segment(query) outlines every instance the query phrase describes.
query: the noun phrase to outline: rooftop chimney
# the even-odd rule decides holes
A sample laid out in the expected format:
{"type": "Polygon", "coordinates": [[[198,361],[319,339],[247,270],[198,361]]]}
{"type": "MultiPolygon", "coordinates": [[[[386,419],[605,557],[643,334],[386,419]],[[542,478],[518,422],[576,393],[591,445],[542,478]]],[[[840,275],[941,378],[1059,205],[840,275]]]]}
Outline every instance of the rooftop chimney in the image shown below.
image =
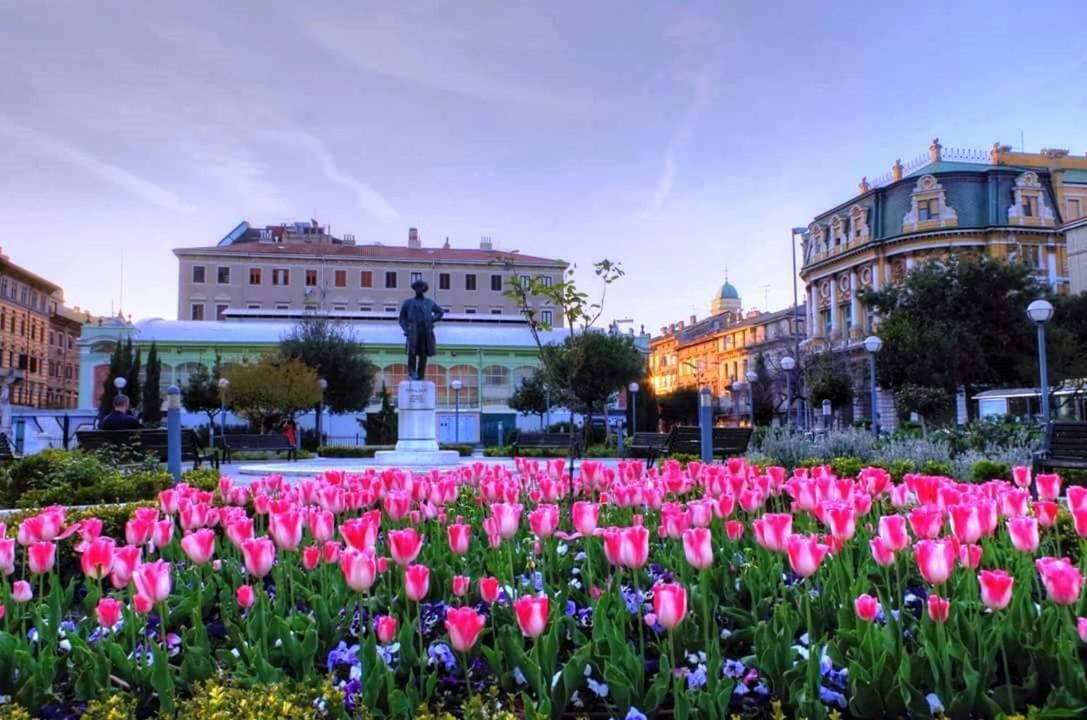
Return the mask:
{"type": "Polygon", "coordinates": [[[899,158],[892,167],[891,172],[892,181],[896,182],[902,180],[904,168],[899,158]]]}
{"type": "Polygon", "coordinates": [[[939,138],[934,138],[930,147],[930,158],[933,163],[941,161],[942,156],[942,146],[939,142],[939,138]]]}
{"type": "Polygon", "coordinates": [[[697,316],[695,314],[691,314],[693,315],[690,315],[689,320],[690,324],[692,325],[696,324],[697,320],[697,316]]]}
{"type": "Polygon", "coordinates": [[[493,250],[493,244],[491,236],[482,236],[480,242],[480,250],[493,250]]]}
{"type": "Polygon", "coordinates": [[[862,177],[862,179],[859,185],[859,193],[862,194],[868,193],[870,189],[870,185],[866,177],[862,177]]]}
{"type": "Polygon", "coordinates": [[[409,228],[408,237],[408,247],[417,249],[422,247],[419,239],[418,232],[416,228],[412,227],[413,228],[409,228]]]}

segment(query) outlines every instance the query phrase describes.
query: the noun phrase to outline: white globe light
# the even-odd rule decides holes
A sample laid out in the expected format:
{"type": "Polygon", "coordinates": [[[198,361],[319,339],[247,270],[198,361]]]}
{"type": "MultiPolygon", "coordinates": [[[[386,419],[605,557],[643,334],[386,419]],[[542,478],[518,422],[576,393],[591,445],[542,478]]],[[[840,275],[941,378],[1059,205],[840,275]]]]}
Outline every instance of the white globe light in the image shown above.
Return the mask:
{"type": "Polygon", "coordinates": [[[463,385],[462,381],[458,379],[455,379],[450,382],[450,386],[452,390],[456,391],[460,391],[462,389],[463,385]]]}
{"type": "Polygon", "coordinates": [[[870,353],[878,353],[882,347],[882,340],[877,336],[873,335],[867,337],[864,341],[864,348],[870,353]]]}
{"type": "Polygon", "coordinates": [[[790,356],[784,356],[780,361],[781,368],[786,371],[791,371],[795,368],[796,364],[795,359],[790,356]]]}
{"type": "Polygon", "coordinates": [[[755,371],[750,371],[746,373],[747,382],[753,383],[757,381],[759,376],[755,371]]]}
{"type": "Polygon", "coordinates": [[[230,380],[224,377],[218,381],[218,386],[223,389],[226,389],[230,384],[230,380]]]}
{"type": "Polygon", "coordinates": [[[1052,317],[1054,313],[1054,309],[1051,303],[1043,299],[1037,299],[1029,304],[1027,310],[1027,314],[1032,321],[1039,324],[1048,322],[1052,317]]]}
{"type": "Polygon", "coordinates": [[[637,393],[639,390],[639,385],[635,382],[631,382],[628,386],[628,391],[631,393],[637,393]]]}
{"type": "Polygon", "coordinates": [[[114,381],[115,388],[119,391],[123,390],[127,384],[127,380],[123,377],[117,377],[114,381]]]}

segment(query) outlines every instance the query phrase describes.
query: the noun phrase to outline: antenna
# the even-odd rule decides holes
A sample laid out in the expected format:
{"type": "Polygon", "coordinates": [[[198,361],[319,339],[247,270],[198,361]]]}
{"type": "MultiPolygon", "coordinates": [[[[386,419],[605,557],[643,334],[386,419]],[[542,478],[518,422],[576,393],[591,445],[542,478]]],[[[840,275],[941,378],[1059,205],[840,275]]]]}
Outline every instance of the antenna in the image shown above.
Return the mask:
{"type": "Polygon", "coordinates": [[[1023,129],[1021,127],[1020,131],[1021,141],[1020,145],[1021,149],[1022,150],[1020,151],[1025,153],[1025,137],[1023,129]]]}
{"type": "Polygon", "coordinates": [[[123,314],[124,292],[124,267],[125,253],[124,248],[121,249],[120,266],[120,298],[118,308],[119,313],[123,314]]]}
{"type": "Polygon", "coordinates": [[[764,293],[764,298],[763,311],[765,312],[769,309],[768,298],[768,290],[770,286],[767,284],[762,286],[764,293]]]}

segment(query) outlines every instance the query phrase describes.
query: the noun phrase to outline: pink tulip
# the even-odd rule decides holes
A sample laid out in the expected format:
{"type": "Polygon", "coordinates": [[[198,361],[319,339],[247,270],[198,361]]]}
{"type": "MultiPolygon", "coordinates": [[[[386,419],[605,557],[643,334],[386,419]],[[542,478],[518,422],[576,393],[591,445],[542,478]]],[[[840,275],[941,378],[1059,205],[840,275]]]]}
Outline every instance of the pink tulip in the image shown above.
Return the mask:
{"type": "Polygon", "coordinates": [[[793,515],[785,513],[767,513],[752,522],[753,530],[757,543],[768,549],[781,552],[786,550],[788,538],[792,533],[793,515]]]}
{"type": "Polygon", "coordinates": [[[1083,578],[1079,570],[1066,558],[1043,557],[1034,562],[1041,576],[1042,583],[1046,590],[1050,600],[1061,605],[1073,605],[1079,601],[1083,583],[1083,578]]]}
{"type": "Polygon", "coordinates": [[[467,554],[470,545],[471,529],[469,524],[450,524],[447,528],[448,543],[451,550],[454,554],[461,556],[467,554]]]}
{"type": "Polygon", "coordinates": [[[1030,517],[1013,517],[1005,521],[1012,545],[1020,552],[1034,553],[1040,545],[1040,540],[1037,519],[1030,517]]]}
{"type": "Polygon", "coordinates": [[[302,549],[302,564],[304,569],[309,572],[313,571],[319,566],[321,559],[321,548],[316,545],[308,545],[302,549]]]}
{"type": "Polygon", "coordinates": [[[1015,466],[1012,468],[1013,482],[1020,488],[1027,488],[1031,482],[1031,468],[1028,466],[1015,466]]]}
{"type": "Polygon", "coordinates": [[[738,541],[743,537],[745,530],[745,526],[743,522],[739,520],[731,520],[726,523],[726,535],[730,541],[738,541]]]}
{"type": "Polygon", "coordinates": [[[377,574],[377,566],[374,554],[371,550],[362,551],[347,549],[340,554],[339,560],[341,569],[348,587],[357,592],[368,592],[376,580],[377,574]]]}
{"type": "Polygon", "coordinates": [[[12,590],[12,599],[17,603],[25,603],[30,601],[33,597],[33,592],[30,583],[24,580],[20,580],[13,583],[12,590]]]}
{"type": "Polygon", "coordinates": [[[645,527],[638,526],[621,529],[620,561],[623,566],[630,569],[637,569],[643,567],[648,560],[649,544],[648,546],[649,532],[645,527]]]}
{"type": "Polygon", "coordinates": [[[127,545],[115,549],[111,569],[111,581],[114,587],[120,589],[129,584],[133,573],[140,562],[143,549],[139,546],[127,545]]]}
{"type": "Polygon", "coordinates": [[[292,509],[283,512],[271,513],[269,517],[269,533],[280,551],[291,552],[297,549],[301,542],[303,534],[303,516],[300,510],[292,509]]]}
{"type": "Polygon", "coordinates": [[[258,578],[263,578],[270,572],[275,562],[276,554],[276,548],[271,539],[265,536],[254,538],[243,541],[241,548],[246,569],[248,573],[258,578]]]}
{"type": "Polygon", "coordinates": [[[28,546],[27,551],[29,569],[32,574],[42,574],[51,571],[55,565],[56,555],[56,545],[51,542],[36,542],[28,546]]]}
{"type": "Polygon", "coordinates": [[[977,575],[980,588],[981,599],[986,606],[994,610],[1001,610],[1007,607],[1011,600],[1014,581],[1014,577],[1002,570],[983,570],[977,575]]]}
{"type": "Polygon", "coordinates": [[[1062,480],[1058,474],[1038,474],[1035,479],[1035,483],[1040,500],[1055,500],[1059,497],[1062,480]]]}
{"type": "Polygon", "coordinates": [[[823,520],[828,527],[832,536],[839,540],[847,541],[854,536],[856,528],[856,512],[854,507],[851,503],[839,502],[824,503],[823,510],[823,520]]]}
{"type": "Polygon", "coordinates": [[[528,514],[530,529],[537,538],[544,539],[549,538],[558,527],[559,517],[559,509],[557,505],[549,504],[544,504],[539,506],[528,514]]]}
{"type": "Polygon", "coordinates": [[[405,584],[405,592],[408,599],[415,602],[420,602],[427,595],[429,588],[429,567],[418,564],[413,564],[408,566],[405,570],[404,580],[405,584]]]}
{"type": "Polygon", "coordinates": [[[514,608],[521,631],[527,637],[535,638],[542,634],[546,628],[549,612],[549,598],[545,595],[538,596],[524,596],[514,601],[514,608]]]}
{"type": "Polygon", "coordinates": [[[393,642],[396,636],[397,628],[397,619],[389,615],[383,615],[378,618],[376,625],[376,634],[378,639],[382,644],[387,645],[393,642]]]}
{"type": "Polygon", "coordinates": [[[789,535],[786,546],[786,551],[793,571],[802,577],[809,577],[815,573],[829,550],[828,546],[819,542],[817,536],[789,535]]]}
{"type": "Polygon", "coordinates": [[[1073,513],[1079,510],[1087,510],[1087,486],[1071,485],[1066,489],[1066,498],[1069,509],[1073,513]]]}
{"type": "Polygon", "coordinates": [[[308,517],[308,526],[311,535],[315,543],[322,544],[330,540],[334,537],[335,529],[335,518],[332,512],[325,510],[310,510],[308,517]]]}
{"type": "Polygon", "coordinates": [[[81,557],[81,567],[85,575],[90,578],[100,579],[108,575],[112,569],[114,561],[115,543],[112,538],[98,537],[88,544],[81,557]]]}
{"type": "Polygon", "coordinates": [[[0,538],[0,572],[6,575],[13,573],[15,569],[15,539],[11,538],[0,538]]]}
{"type": "Polygon", "coordinates": [[[696,569],[703,570],[713,566],[713,553],[710,530],[706,528],[692,528],[683,532],[683,548],[688,563],[696,569]]]}
{"type": "Polygon", "coordinates": [[[172,520],[168,518],[156,522],[153,524],[151,540],[156,548],[163,548],[169,546],[173,536],[174,524],[172,520]]]}
{"type": "Polygon", "coordinates": [[[236,593],[236,599],[239,606],[243,609],[248,609],[254,604],[256,599],[253,587],[249,585],[242,585],[237,588],[236,593]]]}
{"type": "Polygon", "coordinates": [[[411,495],[403,491],[393,490],[388,492],[383,500],[383,506],[386,513],[394,520],[399,520],[407,516],[411,506],[411,495]]]}
{"type": "Polygon", "coordinates": [[[148,597],[140,594],[136,594],[133,599],[133,609],[140,614],[149,614],[153,606],[153,601],[148,597]]]}
{"type": "Polygon", "coordinates": [[[373,550],[376,544],[378,525],[366,517],[347,520],[340,525],[340,533],[347,545],[357,550],[373,550]]]}
{"type": "Polygon", "coordinates": [[[950,610],[950,601],[933,594],[929,594],[927,601],[927,607],[929,616],[935,623],[943,623],[948,619],[950,610]]]}
{"type": "Polygon", "coordinates": [[[959,561],[962,566],[969,569],[973,569],[977,568],[981,560],[983,549],[980,545],[961,545],[959,548],[959,561]]]}
{"type": "Polygon", "coordinates": [[[392,558],[398,565],[406,566],[414,562],[421,550],[422,538],[414,528],[407,528],[402,530],[391,530],[388,534],[388,544],[392,558]]]}
{"type": "Polygon", "coordinates": [[[687,591],[683,586],[677,583],[659,583],[653,587],[653,605],[654,611],[657,616],[657,621],[665,630],[672,630],[681,623],[687,613],[687,591]]]}
{"type": "Polygon", "coordinates": [[[243,517],[232,520],[225,525],[227,537],[235,547],[240,549],[244,541],[254,538],[254,527],[253,520],[247,517],[243,517]]]}
{"type": "Polygon", "coordinates": [[[183,537],[180,544],[182,549],[193,563],[198,565],[208,563],[214,554],[215,548],[215,532],[208,528],[202,528],[183,537]]]}
{"type": "Polygon", "coordinates": [[[578,501],[573,504],[571,513],[573,525],[576,530],[584,536],[588,537],[594,534],[598,525],[600,509],[600,505],[597,503],[578,501]]]}
{"type": "Polygon", "coordinates": [[[1078,617],[1076,629],[1081,641],[1087,643],[1087,617],[1078,617]]]}
{"type": "Polygon", "coordinates": [[[861,594],[854,600],[854,606],[857,617],[865,622],[873,622],[876,618],[880,609],[880,604],[875,598],[868,594],[861,594]]]}
{"type": "Polygon", "coordinates": [[[340,554],[340,546],[338,542],[332,541],[326,541],[321,547],[321,559],[324,564],[332,564],[337,562],[340,554]]]}
{"type": "Polygon", "coordinates": [[[486,622],[484,616],[474,609],[469,607],[449,608],[446,613],[445,627],[450,637],[450,643],[457,652],[466,652],[474,646],[486,622]]]}
{"type": "Polygon", "coordinates": [[[159,500],[160,506],[163,512],[168,515],[173,515],[178,512],[180,496],[178,491],[174,489],[169,489],[159,492],[159,500]]]}
{"type": "Polygon", "coordinates": [[[494,577],[484,577],[479,580],[480,593],[484,602],[488,604],[493,604],[498,599],[500,587],[498,579],[494,577]]]}
{"type": "Polygon", "coordinates": [[[114,627],[118,623],[120,619],[123,603],[113,598],[105,597],[99,600],[96,609],[96,614],[98,622],[101,627],[109,629],[114,627]]]}
{"type": "Polygon", "coordinates": [[[1052,527],[1056,523],[1060,506],[1055,501],[1036,501],[1032,507],[1033,513],[1038,522],[1041,527],[1052,527]]]}
{"type": "Polygon", "coordinates": [[[455,596],[462,597],[467,594],[470,587],[470,583],[471,579],[467,576],[458,575],[453,577],[452,584],[452,591],[455,596]]]}
{"type": "Polygon", "coordinates": [[[138,594],[142,595],[153,602],[164,602],[169,596],[172,588],[171,565],[167,562],[159,560],[154,562],[139,565],[133,574],[132,579],[136,587],[138,594]]]}
{"type": "Polygon", "coordinates": [[[926,539],[917,542],[914,547],[915,556],[921,575],[926,582],[935,585],[939,585],[946,582],[954,568],[956,557],[956,550],[954,542],[949,540],[937,540],[926,539]]]}
{"type": "Polygon", "coordinates": [[[893,565],[895,561],[895,552],[888,547],[882,536],[876,536],[869,541],[871,553],[876,563],[882,567],[888,567],[893,565]]]}
{"type": "Polygon", "coordinates": [[[913,508],[908,515],[910,525],[915,536],[926,539],[934,539],[939,536],[943,525],[943,514],[939,507],[932,505],[913,508]]]}
{"type": "Polygon", "coordinates": [[[951,531],[955,538],[963,543],[972,544],[977,542],[983,534],[983,528],[979,509],[976,504],[958,504],[950,507],[949,512],[951,531]]]}
{"type": "Polygon", "coordinates": [[[520,519],[522,511],[522,505],[514,503],[495,503],[490,506],[492,516],[495,520],[496,534],[507,540],[512,539],[517,533],[520,523],[520,519]]]}

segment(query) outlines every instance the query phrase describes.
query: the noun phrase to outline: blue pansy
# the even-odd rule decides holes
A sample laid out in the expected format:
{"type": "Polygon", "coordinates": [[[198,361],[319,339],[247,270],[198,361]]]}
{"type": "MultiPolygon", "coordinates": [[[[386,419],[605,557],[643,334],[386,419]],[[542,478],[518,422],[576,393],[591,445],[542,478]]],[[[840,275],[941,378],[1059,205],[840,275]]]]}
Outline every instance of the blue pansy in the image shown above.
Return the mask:
{"type": "Polygon", "coordinates": [[[646,716],[635,707],[631,707],[626,715],[625,720],[647,720],[646,716]]]}
{"type": "Polygon", "coordinates": [[[687,685],[688,689],[697,689],[703,687],[707,681],[707,676],[705,666],[699,665],[696,669],[687,675],[687,685]]]}
{"type": "Polygon", "coordinates": [[[746,668],[744,664],[737,660],[729,659],[724,663],[723,672],[724,676],[731,678],[740,678],[745,674],[746,668]]]}
{"type": "Polygon", "coordinates": [[[450,648],[444,643],[435,643],[429,647],[428,654],[431,663],[440,662],[444,668],[446,672],[452,672],[457,666],[456,660],[450,648]]]}
{"type": "Polygon", "coordinates": [[[840,708],[844,708],[848,705],[845,696],[841,693],[833,690],[821,684],[819,689],[820,699],[824,704],[830,705],[834,705],[840,708]]]}

